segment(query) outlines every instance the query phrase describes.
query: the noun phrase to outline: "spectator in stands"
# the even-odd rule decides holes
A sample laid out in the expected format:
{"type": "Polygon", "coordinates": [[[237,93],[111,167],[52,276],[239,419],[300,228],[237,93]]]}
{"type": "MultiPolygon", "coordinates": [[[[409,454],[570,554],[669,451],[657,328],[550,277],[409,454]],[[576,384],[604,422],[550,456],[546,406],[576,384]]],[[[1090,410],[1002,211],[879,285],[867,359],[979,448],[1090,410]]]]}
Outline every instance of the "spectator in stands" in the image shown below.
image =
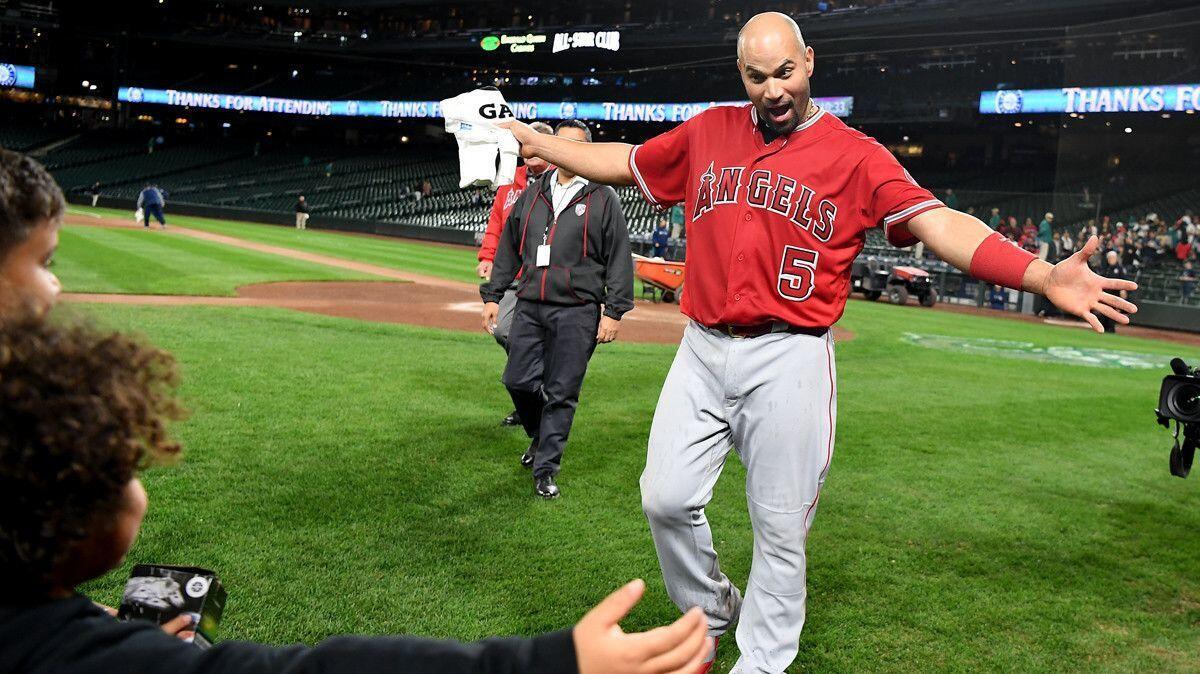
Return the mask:
{"type": "Polygon", "coordinates": [[[1071,237],[1069,230],[1063,230],[1061,238],[1061,246],[1064,258],[1074,253],[1076,249],[1075,244],[1071,237]]]}
{"type": "Polygon", "coordinates": [[[1053,231],[1052,240],[1049,252],[1049,260],[1055,263],[1069,255],[1064,249],[1062,239],[1062,234],[1058,231],[1053,231]]]}
{"type": "Polygon", "coordinates": [[[669,214],[670,221],[672,226],[671,231],[671,237],[677,241],[684,239],[686,235],[684,207],[683,204],[677,204],[670,209],[669,214]]]}
{"type": "MultiPolygon", "coordinates": [[[[1099,232],[1096,223],[1094,219],[1089,219],[1084,227],[1080,229],[1080,233],[1076,240],[1080,246],[1084,245],[1091,236],[1098,236],[1099,232]]],[[[1104,217],[1107,221],[1107,216],[1104,217]]]]}
{"type": "Polygon", "coordinates": [[[1033,223],[1031,218],[1027,217],[1020,233],[1020,239],[1017,243],[1024,249],[1036,254],[1039,250],[1038,229],[1033,223]]]}
{"type": "Polygon", "coordinates": [[[653,247],[652,256],[659,258],[666,258],[668,245],[670,238],[670,233],[668,229],[668,221],[665,219],[660,219],[657,226],[652,235],[652,239],[653,247]]]}
{"type": "Polygon", "coordinates": [[[1189,300],[1194,292],[1196,284],[1197,276],[1193,268],[1191,261],[1185,261],[1179,278],[1180,284],[1180,289],[1183,300],[1189,300]]]}
{"type": "Polygon", "coordinates": [[[91,203],[92,207],[96,207],[101,194],[101,185],[100,181],[95,181],[89,190],[89,194],[91,195],[91,203]]]}
{"type": "Polygon", "coordinates": [[[326,164],[324,168],[325,176],[328,179],[332,177],[333,169],[333,162],[331,161],[326,164]]]}
{"type": "Polygon", "coordinates": [[[1016,241],[1019,237],[1019,230],[1017,227],[1017,222],[1016,217],[1011,215],[1004,221],[1003,221],[997,229],[997,231],[1007,238],[1016,241]]]}
{"type": "Polygon", "coordinates": [[[309,208],[304,195],[300,194],[294,207],[295,215],[295,227],[299,230],[305,230],[307,222],[309,218],[309,208]]]}
{"type": "Polygon", "coordinates": [[[288,672],[466,673],[488,671],[543,673],[619,674],[641,672],[695,671],[712,647],[701,610],[692,609],[670,627],[643,634],[625,634],[617,624],[641,597],[645,584],[635,580],[608,597],[573,628],[531,638],[490,639],[470,645],[410,637],[334,637],[316,646],[272,646],[227,640],[205,650],[167,635],[150,621],[119,621],[78,591],[77,587],[120,566],[137,536],[148,507],[147,494],[137,475],[142,468],[175,460],[181,447],[170,435],[169,424],[185,414],[174,393],[180,377],[172,356],[131,337],[49,321],[21,312],[0,321],[0,435],[0,661],[6,670],[27,674],[137,672],[142,674],[288,672]]]}
{"type": "Polygon", "coordinates": [[[1187,237],[1185,237],[1177,243],[1174,250],[1176,258],[1179,262],[1183,262],[1189,259],[1193,253],[1193,240],[1187,237]]]}
{"type": "Polygon", "coordinates": [[[994,206],[991,210],[991,214],[988,223],[989,227],[995,230],[999,230],[1001,223],[1000,209],[994,206]]]}
{"type": "Polygon", "coordinates": [[[1155,238],[1157,242],[1157,248],[1159,252],[1160,261],[1164,260],[1174,252],[1174,246],[1172,245],[1170,236],[1166,229],[1165,225],[1159,224],[1155,230],[1155,238]]]}
{"type": "Polygon", "coordinates": [[[0,315],[25,307],[40,312],[48,310],[56,301],[61,291],[60,283],[50,267],[58,242],[58,233],[66,206],[62,191],[46,170],[35,160],[20,153],[0,149],[0,315]]]}
{"type": "MultiPolygon", "coordinates": [[[[1127,270],[1121,263],[1118,253],[1113,250],[1109,250],[1104,257],[1104,264],[1101,265],[1099,273],[1108,278],[1119,279],[1128,279],[1130,275],[1127,270]]],[[[1116,322],[1112,319],[1102,314],[1098,314],[1097,316],[1105,330],[1105,334],[1115,334],[1116,330],[1116,322]]],[[[1119,293],[1122,298],[1127,298],[1127,291],[1120,291],[1119,293]]]]}
{"type": "Polygon", "coordinates": [[[945,190],[945,197],[942,202],[949,208],[956,210],[958,209],[958,199],[953,190],[949,188],[945,190]]]}
{"type": "Polygon", "coordinates": [[[165,200],[163,192],[155,185],[147,183],[140,193],[137,202],[137,208],[142,211],[144,227],[148,228],[151,215],[155,218],[164,230],[166,225],[164,215],[165,200]]]}
{"type": "Polygon", "coordinates": [[[1038,254],[1040,259],[1045,260],[1048,258],[1051,246],[1053,242],[1052,229],[1054,218],[1053,212],[1046,212],[1043,219],[1039,224],[1037,236],[1038,244],[1038,254]]]}
{"type": "Polygon", "coordinates": [[[422,195],[426,198],[432,195],[432,185],[431,181],[426,177],[421,183],[420,187],[420,191],[422,195]]]}
{"type": "Polygon", "coordinates": [[[993,285],[988,294],[988,300],[990,308],[994,310],[1002,310],[1006,309],[1008,297],[1008,293],[1006,289],[999,285],[993,285]]]}

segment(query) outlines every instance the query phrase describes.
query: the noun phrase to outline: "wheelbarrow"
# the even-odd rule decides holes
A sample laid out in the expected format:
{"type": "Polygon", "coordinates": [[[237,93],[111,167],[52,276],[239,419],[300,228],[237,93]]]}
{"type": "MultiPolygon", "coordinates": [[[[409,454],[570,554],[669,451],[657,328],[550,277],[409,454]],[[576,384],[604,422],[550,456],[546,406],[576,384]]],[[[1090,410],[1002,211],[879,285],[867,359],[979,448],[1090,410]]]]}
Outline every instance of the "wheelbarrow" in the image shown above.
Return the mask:
{"type": "Polygon", "coordinates": [[[685,266],[683,262],[670,261],[633,254],[635,270],[635,275],[643,284],[661,292],[662,301],[669,303],[676,302],[682,293],[684,282],[684,272],[685,266]]]}

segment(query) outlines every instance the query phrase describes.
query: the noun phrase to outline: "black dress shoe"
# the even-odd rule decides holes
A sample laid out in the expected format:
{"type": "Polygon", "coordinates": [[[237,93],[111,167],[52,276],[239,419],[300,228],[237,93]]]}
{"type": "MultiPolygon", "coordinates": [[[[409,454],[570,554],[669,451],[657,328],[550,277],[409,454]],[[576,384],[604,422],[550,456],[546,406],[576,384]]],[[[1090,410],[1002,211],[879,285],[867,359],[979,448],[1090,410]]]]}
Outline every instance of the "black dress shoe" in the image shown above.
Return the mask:
{"type": "Polygon", "coordinates": [[[540,497],[546,499],[554,499],[560,497],[560,492],[559,488],[556,484],[553,476],[549,475],[535,478],[535,493],[540,497]]]}
{"type": "Polygon", "coordinates": [[[533,440],[527,449],[521,457],[520,462],[523,467],[528,468],[532,467],[535,461],[535,456],[538,444],[538,440],[533,440]]]}
{"type": "Polygon", "coordinates": [[[514,410],[514,411],[504,418],[501,422],[501,426],[520,426],[522,422],[518,412],[514,410]]]}

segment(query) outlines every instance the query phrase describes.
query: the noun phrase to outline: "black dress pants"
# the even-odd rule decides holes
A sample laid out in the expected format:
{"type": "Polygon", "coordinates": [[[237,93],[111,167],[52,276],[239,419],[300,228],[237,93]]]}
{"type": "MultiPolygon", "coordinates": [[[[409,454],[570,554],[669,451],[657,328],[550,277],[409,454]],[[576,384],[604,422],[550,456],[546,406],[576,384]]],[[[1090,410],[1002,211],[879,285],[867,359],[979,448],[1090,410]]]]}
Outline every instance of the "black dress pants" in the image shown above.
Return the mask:
{"type": "Polygon", "coordinates": [[[527,434],[538,442],[533,469],[535,476],[555,475],[559,472],[563,453],[569,434],[587,366],[595,347],[600,312],[599,305],[560,306],[518,299],[508,340],[509,356],[503,378],[527,434]]]}

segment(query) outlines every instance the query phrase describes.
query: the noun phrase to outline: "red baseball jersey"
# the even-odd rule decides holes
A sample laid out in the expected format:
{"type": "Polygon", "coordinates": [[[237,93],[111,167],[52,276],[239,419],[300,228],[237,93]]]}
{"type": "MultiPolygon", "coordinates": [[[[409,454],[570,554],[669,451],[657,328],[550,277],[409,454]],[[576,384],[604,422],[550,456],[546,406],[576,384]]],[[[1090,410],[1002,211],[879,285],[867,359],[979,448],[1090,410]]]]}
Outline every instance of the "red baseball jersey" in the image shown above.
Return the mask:
{"type": "Polygon", "coordinates": [[[850,265],[863,246],[867,229],[882,225],[891,244],[901,247],[917,243],[905,225],[912,216],[944,205],[927,190],[919,186],[886,148],[822,109],[787,135],[765,144],[753,105],[716,106],[633,149],[629,159],[631,171],[645,199],[660,209],[685,202],[686,233],[686,278],[681,307],[684,314],[704,325],[757,325],[776,320],[803,327],[829,327],[841,317],[850,289],[850,265]]]}
{"type": "Polygon", "coordinates": [[[528,179],[526,166],[518,166],[515,172],[513,182],[509,184],[498,187],[478,255],[478,260],[490,262],[494,260],[499,239],[503,230],[503,226],[515,202],[527,185],[528,179]]]}

